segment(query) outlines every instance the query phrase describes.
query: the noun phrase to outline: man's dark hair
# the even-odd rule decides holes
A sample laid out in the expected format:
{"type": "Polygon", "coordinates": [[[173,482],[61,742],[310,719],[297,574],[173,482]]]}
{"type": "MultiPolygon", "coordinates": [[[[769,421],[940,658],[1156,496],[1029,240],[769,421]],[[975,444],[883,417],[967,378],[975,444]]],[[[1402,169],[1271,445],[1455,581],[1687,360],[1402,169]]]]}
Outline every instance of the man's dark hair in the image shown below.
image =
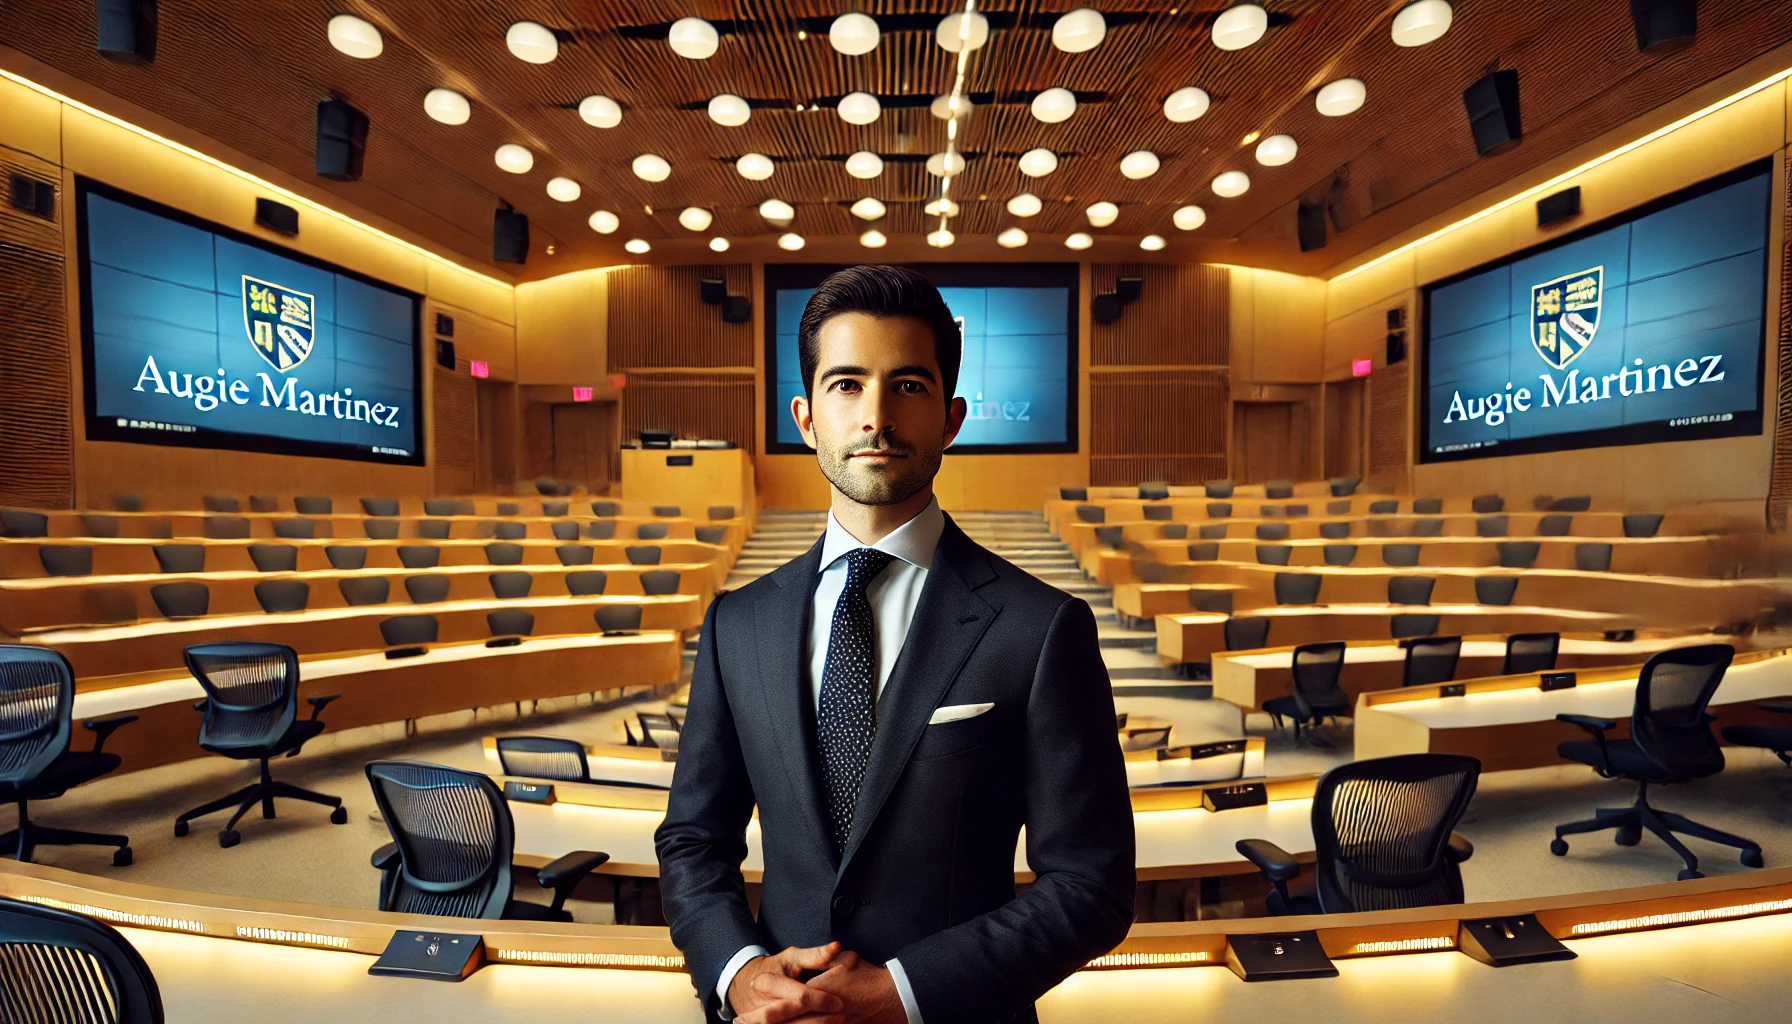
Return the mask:
{"type": "Polygon", "coordinates": [[[801,316],[798,329],[798,350],[805,394],[811,397],[819,356],[819,333],[826,321],[841,314],[860,313],[880,318],[909,317],[920,320],[932,330],[946,403],[951,401],[956,387],[962,355],[962,336],[958,325],[936,287],[921,273],[902,267],[883,265],[861,265],[842,270],[827,277],[813,292],[801,316]]]}

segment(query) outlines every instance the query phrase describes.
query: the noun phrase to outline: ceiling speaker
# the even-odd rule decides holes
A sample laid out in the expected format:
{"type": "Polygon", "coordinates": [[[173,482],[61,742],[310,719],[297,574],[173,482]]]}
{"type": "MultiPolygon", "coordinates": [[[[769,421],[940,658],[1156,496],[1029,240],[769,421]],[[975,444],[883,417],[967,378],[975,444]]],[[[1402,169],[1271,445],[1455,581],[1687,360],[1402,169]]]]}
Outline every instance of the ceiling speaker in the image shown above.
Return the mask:
{"type": "Polygon", "coordinates": [[[436,343],[436,360],[438,365],[445,369],[452,370],[456,369],[456,354],[455,345],[453,341],[437,338],[436,343]]]}
{"type": "Polygon", "coordinates": [[[493,257],[494,261],[520,264],[525,262],[529,246],[529,223],[526,215],[513,210],[500,208],[494,213],[494,230],[493,257]]]}
{"type": "Polygon", "coordinates": [[[321,177],[342,181],[360,180],[369,126],[368,116],[340,98],[320,102],[317,109],[316,148],[316,173],[321,177]]]}
{"type": "Polygon", "coordinates": [[[264,198],[256,198],[255,224],[274,232],[295,237],[299,232],[299,221],[298,212],[295,208],[264,198]]]}
{"type": "Polygon", "coordinates": [[[1123,305],[1136,301],[1142,296],[1142,277],[1132,276],[1124,276],[1118,278],[1116,282],[1116,294],[1119,302],[1123,305]]]}
{"type": "Polygon", "coordinates": [[[1696,39],[1696,0],[1631,0],[1630,4],[1638,47],[1641,52],[1651,54],[1663,54],[1689,46],[1696,39]]]}
{"type": "Polygon", "coordinates": [[[1402,361],[1406,358],[1407,351],[1405,335],[1403,331],[1387,333],[1386,340],[1385,365],[1393,365],[1402,361]]]}
{"type": "Polygon", "coordinates": [[[1297,232],[1300,251],[1307,252],[1325,247],[1328,241],[1326,207],[1321,203],[1302,203],[1297,204],[1297,232]]]}
{"type": "Polygon", "coordinates": [[[712,305],[720,304],[727,298],[726,283],[724,279],[704,278],[700,280],[700,297],[703,302],[712,305]]]}
{"type": "Polygon", "coordinates": [[[743,295],[730,295],[725,297],[721,304],[722,316],[723,321],[729,323],[749,323],[752,318],[752,310],[751,303],[748,297],[743,295]]]}
{"type": "Polygon", "coordinates": [[[441,337],[453,338],[455,332],[455,324],[452,315],[440,312],[435,312],[435,333],[441,337]]]}
{"type": "Polygon", "coordinates": [[[1091,301],[1091,317],[1093,322],[1100,325],[1108,325],[1117,321],[1121,315],[1122,305],[1118,293],[1102,293],[1094,296],[1091,301]]]}
{"type": "Polygon", "coordinates": [[[1519,78],[1517,70],[1495,71],[1473,83],[1462,95],[1478,155],[1488,156],[1509,151],[1521,141],[1522,129],[1519,105],[1519,78]]]}
{"type": "Polygon", "coordinates": [[[156,0],[95,0],[97,51],[104,57],[126,63],[143,64],[153,62],[156,51],[158,12],[156,0]]]}
{"type": "Polygon", "coordinates": [[[1539,200],[1536,204],[1538,227],[1544,227],[1570,219],[1579,215],[1581,211],[1580,186],[1575,186],[1539,200]]]}

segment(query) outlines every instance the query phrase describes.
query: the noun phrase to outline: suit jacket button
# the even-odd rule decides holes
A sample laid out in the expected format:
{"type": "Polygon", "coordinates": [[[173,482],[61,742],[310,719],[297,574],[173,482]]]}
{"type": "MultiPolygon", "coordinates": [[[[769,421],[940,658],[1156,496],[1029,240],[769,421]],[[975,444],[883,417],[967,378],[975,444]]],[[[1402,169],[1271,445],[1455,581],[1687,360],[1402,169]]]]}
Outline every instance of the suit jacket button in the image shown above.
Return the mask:
{"type": "Polygon", "coordinates": [[[842,917],[850,915],[856,907],[856,903],[850,896],[842,895],[835,898],[832,905],[834,913],[842,917]]]}

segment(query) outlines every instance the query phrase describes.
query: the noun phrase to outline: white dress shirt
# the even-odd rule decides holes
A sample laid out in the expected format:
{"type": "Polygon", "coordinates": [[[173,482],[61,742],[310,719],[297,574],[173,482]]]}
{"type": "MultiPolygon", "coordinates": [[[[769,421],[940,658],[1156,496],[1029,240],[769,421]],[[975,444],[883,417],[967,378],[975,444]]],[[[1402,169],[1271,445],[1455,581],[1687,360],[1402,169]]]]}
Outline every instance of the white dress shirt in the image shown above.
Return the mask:
{"type": "MultiPolygon", "coordinates": [[[[877,649],[875,671],[877,694],[879,698],[902,649],[946,520],[935,499],[908,521],[870,547],[896,557],[867,585],[866,594],[874,618],[877,649]]],[[[844,529],[830,512],[820,558],[821,571],[814,591],[810,629],[804,641],[812,703],[818,708],[834,613],[848,577],[847,553],[865,546],[844,529]]],[[[765,948],[755,945],[742,948],[730,960],[719,976],[717,988],[724,1019],[731,1019],[734,1013],[728,1002],[728,991],[737,972],[752,958],[770,954],[765,948]]],[[[890,972],[910,1024],[924,1024],[912,988],[900,962],[892,958],[885,966],[890,972]]]]}

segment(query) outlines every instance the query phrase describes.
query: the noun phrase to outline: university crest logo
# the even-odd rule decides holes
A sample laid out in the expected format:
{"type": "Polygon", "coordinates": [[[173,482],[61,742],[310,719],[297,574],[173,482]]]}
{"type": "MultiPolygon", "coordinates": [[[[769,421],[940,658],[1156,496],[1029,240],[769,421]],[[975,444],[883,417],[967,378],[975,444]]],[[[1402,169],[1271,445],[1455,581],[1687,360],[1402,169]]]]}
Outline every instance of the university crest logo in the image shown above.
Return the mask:
{"type": "Polygon", "coordinates": [[[1555,370],[1563,370],[1590,346],[1597,332],[1603,293],[1603,265],[1560,277],[1532,287],[1531,306],[1531,340],[1540,357],[1555,370]]]}
{"type": "Polygon", "coordinates": [[[242,298],[245,328],[250,342],[259,355],[274,368],[284,374],[302,364],[312,352],[315,336],[315,296],[245,275],[242,279],[242,298]]]}

